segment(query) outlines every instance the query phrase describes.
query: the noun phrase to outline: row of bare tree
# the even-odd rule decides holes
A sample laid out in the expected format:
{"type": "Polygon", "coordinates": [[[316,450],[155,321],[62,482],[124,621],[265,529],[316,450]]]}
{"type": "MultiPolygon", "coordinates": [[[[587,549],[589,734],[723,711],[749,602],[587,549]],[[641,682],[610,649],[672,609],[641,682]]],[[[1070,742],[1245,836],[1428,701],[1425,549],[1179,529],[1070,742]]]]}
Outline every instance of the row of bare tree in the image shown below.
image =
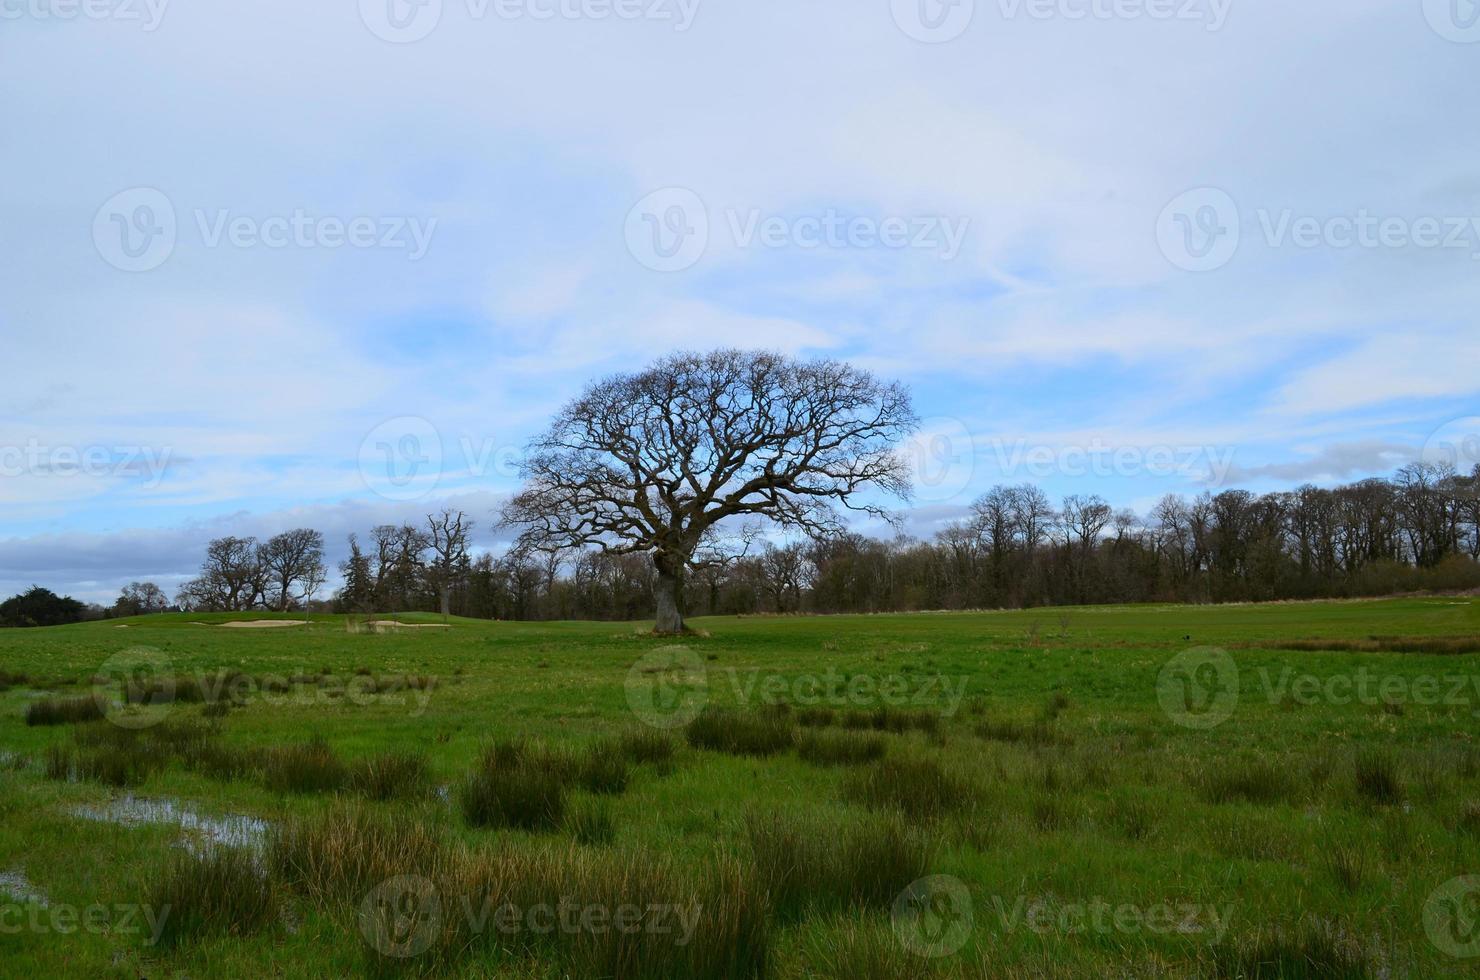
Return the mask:
{"type": "MultiPolygon", "coordinates": [[[[1480,587],[1480,469],[1467,475],[1416,463],[1393,476],[1328,489],[1310,486],[1259,496],[1242,490],[1163,498],[1146,516],[1115,509],[1096,496],[1071,496],[1055,504],[1033,485],[995,487],[972,503],[970,518],[948,526],[928,542],[905,538],[879,540],[848,533],[781,545],[764,544],[730,560],[705,563],[685,578],[684,601],[689,615],[1015,607],[1084,603],[1154,601],[1199,602],[1329,597],[1480,587]]],[[[583,551],[566,555],[517,550],[501,556],[479,555],[451,583],[451,611],[478,617],[520,619],[564,618],[631,619],[653,616],[657,570],[648,555],[583,551]]],[[[423,588],[420,608],[428,608],[436,590],[423,588]]]]}
{"type": "MultiPolygon", "coordinates": [[[[1082,603],[1152,601],[1209,602],[1379,594],[1428,588],[1466,588],[1480,585],[1480,468],[1463,476],[1443,467],[1414,463],[1390,478],[1260,495],[1241,490],[1164,498],[1145,515],[1114,508],[1097,496],[1071,495],[1056,504],[1036,485],[996,486],[973,502],[969,518],[944,527],[930,542],[902,537],[884,541],[844,532],[785,544],[766,543],[692,569],[684,581],[683,600],[689,615],[1016,607],[1082,603]]],[[[499,556],[473,550],[474,520],[459,510],[429,514],[423,523],[375,527],[364,544],[353,535],[333,608],[354,612],[422,610],[497,619],[633,619],[653,616],[657,567],[648,555],[518,549],[499,556]]],[[[181,590],[177,603],[190,609],[289,609],[307,604],[325,580],[321,534],[301,528],[259,543],[247,537],[212,541],[200,577],[181,590]]]]}

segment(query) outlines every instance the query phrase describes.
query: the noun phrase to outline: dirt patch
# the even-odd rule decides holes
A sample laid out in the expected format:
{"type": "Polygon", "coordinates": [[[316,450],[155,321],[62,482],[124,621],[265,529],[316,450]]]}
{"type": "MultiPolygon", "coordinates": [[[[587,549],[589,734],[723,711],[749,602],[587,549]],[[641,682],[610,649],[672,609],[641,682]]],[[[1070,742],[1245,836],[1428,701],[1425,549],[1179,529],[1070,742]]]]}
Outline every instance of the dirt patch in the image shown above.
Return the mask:
{"type": "Polygon", "coordinates": [[[369,625],[375,628],[439,629],[451,629],[451,624],[418,624],[402,623],[391,620],[377,620],[369,622],[369,625]]]}
{"type": "Polygon", "coordinates": [[[257,620],[253,621],[233,621],[220,624],[224,628],[244,628],[251,629],[288,627],[306,625],[310,621],[298,620],[257,620]]]}

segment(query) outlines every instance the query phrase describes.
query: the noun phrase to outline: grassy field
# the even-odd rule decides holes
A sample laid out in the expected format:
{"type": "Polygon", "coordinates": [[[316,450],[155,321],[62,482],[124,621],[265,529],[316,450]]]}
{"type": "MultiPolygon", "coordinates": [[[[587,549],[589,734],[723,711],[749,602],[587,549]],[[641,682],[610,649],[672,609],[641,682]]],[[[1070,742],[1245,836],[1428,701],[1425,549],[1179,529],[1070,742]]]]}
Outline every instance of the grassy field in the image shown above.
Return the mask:
{"type": "Polygon", "coordinates": [[[1000,613],[696,620],[700,634],[679,643],[643,635],[641,624],[450,622],[449,628],[367,628],[333,616],[283,628],[224,628],[231,616],[179,615],[0,634],[0,976],[304,976],[362,975],[743,977],[1050,976],[1365,977],[1466,975],[1480,957],[1480,865],[1480,599],[1442,598],[1218,607],[1116,607],[1000,613]]]}

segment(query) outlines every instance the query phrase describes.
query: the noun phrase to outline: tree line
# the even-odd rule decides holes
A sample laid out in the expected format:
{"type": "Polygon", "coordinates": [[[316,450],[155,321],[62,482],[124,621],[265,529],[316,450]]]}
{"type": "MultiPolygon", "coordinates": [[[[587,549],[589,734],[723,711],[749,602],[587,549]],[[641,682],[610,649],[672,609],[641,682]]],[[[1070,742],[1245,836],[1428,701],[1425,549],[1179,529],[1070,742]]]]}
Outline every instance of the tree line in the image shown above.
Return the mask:
{"type": "MultiPolygon", "coordinates": [[[[1458,590],[1480,587],[1480,465],[1468,474],[1417,462],[1388,478],[1258,495],[1242,490],[1164,497],[1146,515],[1115,508],[1096,495],[1070,495],[1056,504],[1034,484],[994,487],[971,503],[969,516],[944,527],[928,541],[907,537],[880,539],[843,531],[780,543],[755,536],[734,553],[692,568],[683,579],[682,603],[688,615],[997,608],[1128,602],[1220,602],[1372,596],[1424,590],[1458,590]]],[[[37,586],[0,604],[0,626],[35,626],[166,611],[316,610],[355,613],[423,611],[490,619],[640,619],[654,616],[657,568],[648,554],[518,547],[497,555],[473,547],[474,519],[451,508],[427,516],[423,523],[375,526],[364,541],[351,534],[338,590],[321,597],[328,575],[321,532],[296,528],[260,542],[251,537],[225,537],[209,542],[199,575],[181,588],[173,601],[153,582],[130,582],[111,608],[89,606],[37,586]]]]}

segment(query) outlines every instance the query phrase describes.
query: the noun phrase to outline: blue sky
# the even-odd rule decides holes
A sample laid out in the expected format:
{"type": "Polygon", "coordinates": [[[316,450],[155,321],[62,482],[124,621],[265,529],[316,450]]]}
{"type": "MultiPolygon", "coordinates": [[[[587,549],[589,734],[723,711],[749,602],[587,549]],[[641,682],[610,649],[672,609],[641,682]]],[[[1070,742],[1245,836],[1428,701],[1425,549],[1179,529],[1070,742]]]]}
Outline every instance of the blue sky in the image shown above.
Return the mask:
{"type": "Polygon", "coordinates": [[[259,2],[235,5],[107,0],[82,17],[27,0],[0,6],[0,173],[0,350],[0,595],[34,582],[102,601],[136,577],[173,587],[192,572],[207,537],[314,525],[332,538],[453,503],[482,519],[481,546],[498,548],[491,515],[516,482],[517,448],[590,377],[638,367],[675,347],[758,346],[847,359],[910,384],[925,422],[912,531],[925,536],[994,482],[1039,482],[1053,495],[1088,491],[1142,511],[1163,493],[1339,482],[1381,473],[1476,432],[1480,410],[1480,170],[1480,30],[1446,2],[1160,0],[868,0],[617,3],[589,0],[259,2]],[[385,479],[385,460],[417,476],[405,486],[385,479]]]}

